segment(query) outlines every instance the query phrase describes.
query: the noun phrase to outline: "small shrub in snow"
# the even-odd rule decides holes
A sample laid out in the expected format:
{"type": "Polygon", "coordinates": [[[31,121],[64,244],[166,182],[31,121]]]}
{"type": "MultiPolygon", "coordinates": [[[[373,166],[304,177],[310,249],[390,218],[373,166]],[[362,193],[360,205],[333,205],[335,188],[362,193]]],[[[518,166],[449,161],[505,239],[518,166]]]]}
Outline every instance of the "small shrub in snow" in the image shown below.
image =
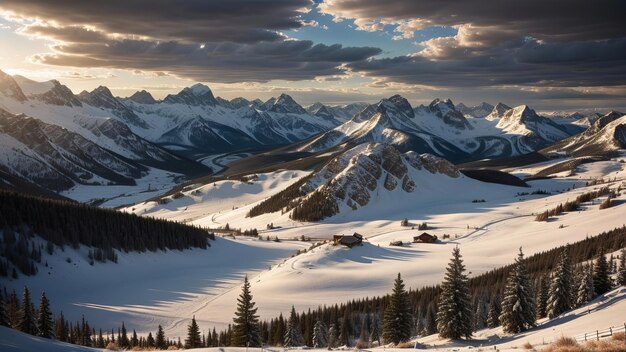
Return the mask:
{"type": "Polygon", "coordinates": [[[527,342],[523,344],[522,347],[523,348],[529,350],[533,349],[533,345],[531,343],[527,342]]]}

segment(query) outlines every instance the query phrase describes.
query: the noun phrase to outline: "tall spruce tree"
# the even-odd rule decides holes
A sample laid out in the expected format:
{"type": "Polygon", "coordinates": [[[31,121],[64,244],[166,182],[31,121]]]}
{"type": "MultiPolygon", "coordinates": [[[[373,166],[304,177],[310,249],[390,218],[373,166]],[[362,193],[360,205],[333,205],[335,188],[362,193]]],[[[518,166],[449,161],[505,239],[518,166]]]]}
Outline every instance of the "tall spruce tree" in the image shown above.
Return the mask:
{"type": "Polygon", "coordinates": [[[620,251],[620,258],[618,270],[617,280],[617,284],[619,285],[626,286],[626,248],[625,248],[620,251]]]}
{"type": "Polygon", "coordinates": [[[397,344],[408,340],[410,336],[412,324],[411,309],[407,293],[402,279],[399,272],[394,284],[394,287],[389,298],[389,302],[384,312],[383,321],[383,330],[382,334],[383,340],[387,343],[392,343],[397,344]]]}
{"type": "Polygon", "coordinates": [[[51,310],[49,301],[46,296],[44,291],[42,292],[38,314],[37,324],[39,332],[39,336],[46,338],[50,338],[53,337],[54,329],[51,310]]]}
{"type": "Polygon", "coordinates": [[[252,299],[253,297],[251,293],[249,279],[245,276],[242,291],[238,299],[237,310],[236,308],[231,340],[231,345],[241,347],[245,346],[256,347],[260,347],[262,342],[261,337],[257,309],[252,299]]]}
{"type": "Polygon", "coordinates": [[[578,284],[576,287],[576,296],[575,305],[579,307],[587,303],[593,299],[594,292],[593,277],[592,269],[589,265],[585,265],[581,270],[578,284]]]}
{"type": "Polygon", "coordinates": [[[374,315],[371,320],[370,323],[370,334],[369,339],[370,345],[376,342],[377,342],[379,346],[381,342],[380,340],[381,336],[380,335],[380,324],[379,315],[378,313],[374,313],[374,315]]]}
{"type": "Polygon", "coordinates": [[[14,329],[19,329],[20,317],[21,312],[21,308],[19,299],[15,290],[13,290],[9,297],[7,305],[7,319],[10,327],[14,329]]]}
{"type": "Polygon", "coordinates": [[[188,326],[187,333],[187,337],[185,341],[185,348],[197,348],[202,347],[201,335],[199,327],[195,319],[195,316],[193,316],[191,322],[188,326]]]}
{"type": "Polygon", "coordinates": [[[488,315],[488,310],[486,306],[486,303],[482,297],[478,297],[475,304],[476,308],[474,316],[474,331],[482,330],[486,327],[487,323],[488,315]]]}
{"type": "Polygon", "coordinates": [[[605,254],[604,250],[601,250],[598,257],[594,267],[594,272],[593,279],[595,294],[597,295],[601,295],[607,292],[611,289],[611,280],[609,274],[609,268],[607,260],[605,254]]]}
{"type": "Polygon", "coordinates": [[[119,347],[125,348],[129,348],[130,346],[130,342],[127,334],[127,330],[123,321],[122,323],[121,332],[122,333],[117,335],[119,335],[118,339],[118,343],[119,347]]]}
{"type": "Polygon", "coordinates": [[[351,346],[351,333],[352,329],[350,315],[349,310],[345,308],[343,317],[341,321],[340,333],[339,338],[339,343],[344,346],[349,347],[351,346]]]}
{"type": "Polygon", "coordinates": [[[435,305],[431,302],[427,311],[426,322],[426,335],[431,335],[437,333],[437,326],[436,315],[437,317],[435,305]]]}
{"type": "Polygon", "coordinates": [[[55,322],[55,337],[60,341],[64,342],[68,342],[69,340],[69,330],[67,325],[67,321],[66,321],[62,311],[61,311],[58,317],[55,322]]]}
{"type": "Polygon", "coordinates": [[[571,261],[569,255],[569,251],[568,247],[564,247],[561,254],[559,261],[552,275],[552,279],[550,287],[547,308],[547,314],[548,318],[552,319],[572,309],[572,289],[573,285],[571,261]]]}
{"type": "Polygon", "coordinates": [[[302,333],[299,324],[297,314],[293,305],[287,324],[286,330],[284,336],[284,347],[296,347],[303,346],[304,343],[302,333]]]}
{"type": "MultiPolygon", "coordinates": [[[[152,349],[156,347],[155,339],[154,338],[151,332],[150,331],[146,339],[146,347],[148,347],[148,349],[152,349]]],[[[100,335],[101,337],[101,333],[100,331],[100,335]]]]}
{"type": "Polygon", "coordinates": [[[442,282],[437,315],[437,330],[442,338],[458,339],[463,337],[467,338],[471,337],[473,328],[472,307],[470,296],[468,279],[465,273],[465,269],[458,245],[452,252],[453,256],[447,268],[443,283],[442,282]]]}
{"type": "Polygon", "coordinates": [[[328,330],[325,324],[321,320],[317,320],[314,326],[313,333],[313,348],[323,348],[328,346],[328,335],[327,337],[328,330]]]}
{"type": "Polygon", "coordinates": [[[28,334],[35,335],[37,334],[37,327],[35,315],[29,289],[25,286],[24,288],[20,314],[19,326],[18,329],[23,332],[28,334]]]}
{"type": "Polygon", "coordinates": [[[505,333],[518,333],[526,330],[536,325],[535,312],[535,305],[530,286],[529,277],[521,247],[519,254],[515,261],[514,266],[509,275],[504,292],[503,300],[501,306],[502,311],[500,317],[500,322],[505,333]]]}
{"type": "Polygon", "coordinates": [[[165,336],[164,331],[161,325],[158,325],[158,329],[155,341],[155,347],[160,350],[163,350],[167,348],[167,344],[165,336]]]}
{"type": "Polygon", "coordinates": [[[0,294],[0,326],[4,326],[9,327],[9,323],[7,314],[6,313],[4,296],[1,291],[0,294]]]}
{"type": "Polygon", "coordinates": [[[494,295],[491,299],[489,306],[489,311],[487,319],[487,327],[490,328],[495,328],[499,326],[500,326],[499,316],[501,312],[500,305],[500,297],[496,295],[494,295]]]}
{"type": "Polygon", "coordinates": [[[542,275],[539,281],[536,303],[536,314],[537,318],[543,318],[547,317],[548,305],[549,294],[550,290],[550,286],[548,278],[548,275],[542,275]]]}

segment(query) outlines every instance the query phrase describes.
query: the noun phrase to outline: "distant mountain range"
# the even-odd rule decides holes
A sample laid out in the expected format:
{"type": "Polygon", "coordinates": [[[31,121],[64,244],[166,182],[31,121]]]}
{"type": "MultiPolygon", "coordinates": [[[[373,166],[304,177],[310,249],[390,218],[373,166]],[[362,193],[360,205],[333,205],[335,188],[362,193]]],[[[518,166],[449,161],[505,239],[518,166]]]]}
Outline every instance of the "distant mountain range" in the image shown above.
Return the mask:
{"type": "MultiPolygon", "coordinates": [[[[126,98],[115,97],[108,88],[103,86],[76,94],[56,80],[37,82],[21,76],[12,76],[0,71],[0,186],[18,188],[16,179],[39,186],[43,189],[60,192],[77,185],[134,185],[138,179],[162,171],[188,178],[211,174],[218,171],[214,158],[241,152],[255,154],[269,150],[275,163],[326,153],[344,152],[365,143],[379,143],[392,146],[400,152],[428,153],[454,162],[516,156],[547,148],[555,143],[571,153],[581,143],[606,145],[605,139],[590,137],[597,123],[603,119],[596,115],[573,114],[544,117],[525,105],[512,108],[502,103],[494,105],[484,103],[472,107],[437,98],[428,105],[413,106],[402,96],[396,95],[373,104],[357,103],[341,106],[329,106],[319,102],[304,108],[286,93],[266,101],[238,98],[228,100],[215,96],[209,87],[197,83],[159,101],[143,89],[126,98]]],[[[623,122],[616,122],[614,137],[619,141],[623,122]]]]}

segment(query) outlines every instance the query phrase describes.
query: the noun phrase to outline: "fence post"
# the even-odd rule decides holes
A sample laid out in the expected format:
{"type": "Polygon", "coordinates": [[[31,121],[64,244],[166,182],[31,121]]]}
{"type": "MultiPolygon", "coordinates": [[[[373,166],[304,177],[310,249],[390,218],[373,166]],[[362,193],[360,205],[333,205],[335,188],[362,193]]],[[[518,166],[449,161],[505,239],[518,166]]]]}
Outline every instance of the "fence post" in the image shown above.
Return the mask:
{"type": "Polygon", "coordinates": [[[585,333],[584,338],[585,341],[587,341],[587,333],[585,333]]]}
{"type": "Polygon", "coordinates": [[[612,337],[613,334],[612,327],[608,328],[610,329],[610,334],[612,337]]]}
{"type": "Polygon", "coordinates": [[[597,329],[596,333],[597,337],[597,341],[599,341],[599,332],[597,329]]]}

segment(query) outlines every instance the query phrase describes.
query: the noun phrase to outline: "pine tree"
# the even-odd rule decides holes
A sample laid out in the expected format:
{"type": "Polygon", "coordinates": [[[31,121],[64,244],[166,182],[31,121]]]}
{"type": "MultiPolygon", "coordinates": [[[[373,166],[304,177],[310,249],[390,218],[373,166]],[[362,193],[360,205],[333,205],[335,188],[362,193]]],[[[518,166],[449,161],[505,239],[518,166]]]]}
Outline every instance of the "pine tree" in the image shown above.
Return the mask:
{"type": "Polygon", "coordinates": [[[519,254],[515,261],[514,266],[508,278],[501,307],[502,311],[500,317],[500,322],[505,333],[518,333],[535,326],[535,306],[530,287],[530,283],[521,247],[519,254]]]}
{"type": "Polygon", "coordinates": [[[593,280],[593,276],[591,268],[587,264],[582,270],[577,287],[576,292],[576,306],[581,306],[587,303],[593,299],[594,289],[593,280]]]}
{"type": "Polygon", "coordinates": [[[19,328],[18,329],[23,332],[28,334],[35,335],[37,334],[37,327],[36,320],[34,315],[33,306],[28,288],[24,287],[23,297],[22,302],[20,314],[19,328]]]}
{"type": "Polygon", "coordinates": [[[68,342],[69,340],[69,330],[67,326],[67,323],[65,319],[62,311],[61,311],[58,318],[56,319],[55,324],[55,335],[58,340],[64,342],[68,342]]]}
{"type": "Polygon", "coordinates": [[[369,337],[368,324],[366,320],[366,316],[364,316],[361,321],[361,327],[359,337],[359,342],[358,346],[361,348],[366,347],[369,345],[369,337]]]}
{"type": "Polygon", "coordinates": [[[328,348],[330,349],[336,347],[339,339],[339,331],[338,324],[336,323],[332,323],[329,329],[328,338],[328,348]]]}
{"type": "Polygon", "coordinates": [[[348,309],[345,309],[343,318],[342,319],[339,338],[340,344],[346,346],[346,347],[350,347],[351,343],[350,344],[352,326],[351,328],[349,313],[348,309]]]}
{"type": "Polygon", "coordinates": [[[625,248],[621,250],[620,254],[619,269],[618,267],[617,284],[619,285],[626,286],[626,248],[625,248]]]}
{"type": "Polygon", "coordinates": [[[299,326],[298,319],[296,314],[295,307],[292,306],[292,308],[284,336],[284,347],[298,347],[304,344],[302,333],[299,326]]]}
{"type": "Polygon", "coordinates": [[[5,304],[2,292],[0,292],[0,326],[4,326],[8,327],[10,326],[9,323],[5,307],[5,304]]]}
{"type": "Polygon", "coordinates": [[[486,307],[486,303],[483,299],[479,297],[476,302],[476,311],[474,317],[475,317],[474,326],[474,331],[476,331],[481,330],[485,328],[487,324],[488,312],[486,307]]]}
{"type": "Polygon", "coordinates": [[[416,320],[416,328],[415,326],[416,334],[419,336],[426,336],[426,328],[424,322],[424,321],[426,318],[427,317],[422,317],[420,313],[418,312],[416,320]]]}
{"type": "Polygon", "coordinates": [[[133,329],[133,333],[131,339],[131,347],[134,347],[139,345],[139,342],[137,334],[135,329],[133,329]]]}
{"type": "Polygon", "coordinates": [[[565,312],[569,311],[572,307],[572,273],[571,262],[569,258],[569,251],[567,246],[562,251],[560,259],[553,273],[549,292],[549,296],[547,306],[547,314],[548,318],[552,319],[565,312]]]}
{"type": "Polygon", "coordinates": [[[465,273],[465,266],[461,257],[460,250],[457,245],[453,251],[453,256],[447,268],[443,283],[442,282],[437,317],[437,330],[442,338],[458,339],[463,337],[470,338],[472,334],[472,306],[470,298],[468,279],[465,273]]]}
{"type": "Polygon", "coordinates": [[[252,300],[252,295],[250,289],[250,284],[246,275],[241,293],[238,299],[237,309],[235,314],[231,343],[232,346],[245,347],[245,346],[256,347],[261,347],[261,340],[257,309],[254,302],[252,300]]]}
{"type": "Polygon", "coordinates": [[[383,340],[387,343],[392,343],[397,344],[401,342],[407,341],[410,337],[412,322],[410,302],[402,279],[399,272],[394,284],[394,287],[389,298],[389,302],[384,312],[383,321],[382,334],[383,340]]]}
{"type": "Polygon", "coordinates": [[[548,305],[549,291],[550,287],[547,275],[542,275],[539,284],[536,303],[536,314],[537,318],[543,318],[547,317],[548,305]]]}
{"type": "Polygon", "coordinates": [[[370,325],[370,334],[369,339],[370,345],[376,342],[380,345],[380,322],[379,317],[377,313],[375,313],[371,320],[370,325]]]}
{"type": "Polygon", "coordinates": [[[201,339],[199,327],[195,319],[194,315],[191,322],[188,326],[187,338],[185,341],[185,348],[189,349],[190,348],[197,348],[201,347],[201,339]]]}
{"type": "Polygon", "coordinates": [[[13,290],[9,297],[7,308],[7,319],[10,327],[14,329],[19,329],[20,316],[21,312],[21,308],[19,300],[15,290],[13,290]]]}
{"type": "Polygon", "coordinates": [[[323,348],[328,346],[327,328],[324,323],[320,320],[317,320],[314,326],[313,333],[313,347],[316,348],[323,348]]]}
{"type": "Polygon", "coordinates": [[[158,329],[155,342],[155,347],[160,350],[163,350],[167,348],[167,344],[165,336],[164,331],[161,325],[158,325],[158,329]]]}
{"type": "Polygon", "coordinates": [[[487,327],[490,328],[496,328],[496,327],[500,326],[499,316],[501,312],[500,307],[500,299],[498,296],[494,295],[491,299],[487,321],[487,327]]]}
{"type": "Polygon", "coordinates": [[[127,332],[124,321],[123,323],[122,321],[121,333],[122,334],[118,336],[118,341],[119,347],[124,348],[128,348],[130,347],[130,343],[129,339],[127,335],[127,332]]]}
{"type": "Polygon", "coordinates": [[[150,331],[146,339],[146,348],[147,346],[150,350],[151,349],[155,347],[156,347],[156,343],[154,338],[151,332],[150,331]]]}
{"type": "Polygon", "coordinates": [[[604,250],[601,251],[595,265],[593,278],[595,294],[597,295],[601,295],[607,292],[611,289],[611,280],[609,274],[609,269],[604,250]]]}
{"type": "Polygon", "coordinates": [[[37,323],[39,332],[39,336],[46,338],[52,338],[53,334],[54,326],[53,328],[52,314],[49,301],[46,296],[44,291],[42,292],[39,309],[37,323]]]}
{"type": "Polygon", "coordinates": [[[426,335],[431,335],[437,333],[437,326],[435,305],[431,303],[429,306],[427,314],[426,325],[426,335]]]}

